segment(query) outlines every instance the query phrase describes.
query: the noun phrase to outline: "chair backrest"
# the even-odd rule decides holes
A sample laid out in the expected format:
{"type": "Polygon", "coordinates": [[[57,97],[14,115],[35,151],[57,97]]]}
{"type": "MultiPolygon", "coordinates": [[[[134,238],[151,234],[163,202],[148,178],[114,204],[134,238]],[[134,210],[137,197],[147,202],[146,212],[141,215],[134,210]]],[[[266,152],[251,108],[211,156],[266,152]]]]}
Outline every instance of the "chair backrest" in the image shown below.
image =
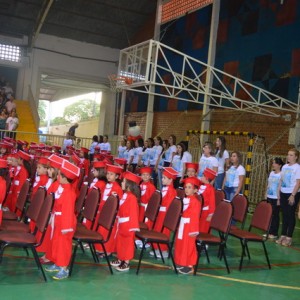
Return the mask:
{"type": "Polygon", "coordinates": [[[55,194],[51,193],[50,194],[46,196],[41,207],[39,214],[36,221],[36,232],[40,231],[43,234],[39,242],[41,243],[42,241],[48,225],[51,212],[54,202],[54,195],[55,194]]]}
{"type": "Polygon", "coordinates": [[[86,184],[82,184],[81,189],[80,187],[80,192],[76,200],[75,205],[75,214],[78,215],[79,215],[83,207],[87,193],[88,189],[88,185],[86,184]]]}
{"type": "Polygon", "coordinates": [[[31,182],[34,182],[35,180],[36,173],[37,167],[37,159],[33,159],[33,161],[32,159],[30,164],[31,172],[31,182]]]}
{"type": "Polygon", "coordinates": [[[11,178],[9,173],[8,173],[5,179],[6,181],[6,193],[7,195],[10,189],[11,183],[11,178]]]}
{"type": "Polygon", "coordinates": [[[117,196],[114,196],[112,195],[108,197],[101,211],[98,222],[98,225],[103,227],[108,230],[111,230],[113,227],[118,210],[119,204],[119,200],[117,196]]]}
{"type": "Polygon", "coordinates": [[[243,195],[237,195],[232,199],[233,211],[233,219],[238,222],[242,224],[242,229],[245,222],[247,210],[248,208],[248,199],[243,195]]]}
{"type": "Polygon", "coordinates": [[[94,179],[95,178],[93,173],[92,170],[93,169],[90,169],[88,175],[87,179],[88,185],[89,186],[90,186],[94,179]]]}
{"type": "Polygon", "coordinates": [[[264,199],[263,201],[259,202],[254,211],[249,230],[253,227],[262,230],[266,232],[268,231],[270,226],[272,215],[272,205],[266,201],[264,199]]]}
{"type": "Polygon", "coordinates": [[[231,203],[230,202],[222,201],[216,208],[211,220],[210,226],[210,230],[213,229],[218,231],[226,235],[227,235],[230,227],[233,213],[233,207],[231,203]]]}
{"type": "Polygon", "coordinates": [[[176,189],[177,197],[181,198],[182,200],[185,196],[185,192],[183,188],[181,187],[180,187],[176,189]]]}
{"type": "Polygon", "coordinates": [[[16,209],[21,210],[19,211],[24,212],[26,201],[27,200],[30,187],[30,181],[31,180],[27,179],[22,186],[19,194],[17,200],[16,205],[16,209]]]}
{"type": "Polygon", "coordinates": [[[223,190],[219,190],[215,189],[215,206],[217,207],[219,204],[220,203],[225,199],[225,194],[223,190]]]}
{"type": "Polygon", "coordinates": [[[46,195],[46,191],[44,187],[39,187],[38,189],[32,198],[28,208],[26,212],[26,218],[28,218],[34,221],[38,220],[37,219],[42,206],[46,195]]]}
{"type": "Polygon", "coordinates": [[[179,198],[177,197],[173,199],[166,213],[165,218],[163,223],[163,227],[165,227],[169,229],[170,231],[175,232],[177,230],[182,212],[183,205],[182,202],[183,201],[179,198]]]}
{"type": "Polygon", "coordinates": [[[154,223],[158,214],[162,198],[161,193],[159,190],[156,190],[152,195],[148,203],[147,207],[145,211],[145,218],[143,219],[147,218],[154,223]]]}
{"type": "Polygon", "coordinates": [[[100,194],[99,189],[95,188],[93,188],[88,194],[86,198],[85,204],[83,209],[81,213],[82,217],[92,222],[94,221],[99,203],[100,199],[100,194]]]}
{"type": "Polygon", "coordinates": [[[85,169],[83,168],[81,168],[80,171],[79,179],[78,181],[77,188],[80,190],[84,180],[85,169]]]}

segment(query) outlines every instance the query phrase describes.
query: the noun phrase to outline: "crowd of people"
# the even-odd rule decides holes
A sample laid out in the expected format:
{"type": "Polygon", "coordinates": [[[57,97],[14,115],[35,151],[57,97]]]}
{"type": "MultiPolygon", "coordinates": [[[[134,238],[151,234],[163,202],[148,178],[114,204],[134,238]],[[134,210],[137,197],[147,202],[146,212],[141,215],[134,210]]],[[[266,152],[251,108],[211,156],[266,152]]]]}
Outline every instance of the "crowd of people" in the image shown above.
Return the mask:
{"type": "Polygon", "coordinates": [[[6,79],[2,76],[0,80],[0,141],[5,135],[15,139],[17,134],[13,131],[16,131],[19,125],[19,121],[16,108],[16,105],[14,101],[14,97],[13,90],[9,82],[5,80],[6,79]],[[9,131],[6,134],[5,131],[9,131]]]}
{"type": "MultiPolygon", "coordinates": [[[[69,132],[62,147],[16,141],[10,137],[4,137],[0,145],[0,174],[3,178],[10,177],[11,181],[7,196],[1,194],[0,202],[5,210],[15,211],[17,197],[24,182],[29,177],[32,182],[31,198],[39,186],[45,186],[47,193],[54,192],[55,198],[51,221],[42,244],[37,250],[43,254],[40,258],[41,264],[48,264],[44,270],[54,274],[53,278],[59,280],[67,278],[69,274],[68,268],[72,251],[72,238],[76,229],[77,218],[74,207],[81,186],[85,181],[89,186],[89,192],[95,188],[100,190],[100,202],[95,222],[82,222],[87,229],[97,230],[105,237],[104,229],[95,225],[105,202],[112,195],[117,195],[120,200],[118,215],[106,247],[107,255],[115,254],[115,259],[111,259],[111,265],[119,272],[128,271],[135,252],[135,247],[141,247],[141,242],[135,239],[135,232],[139,230],[139,222],[146,221],[148,228],[160,232],[163,228],[163,222],[169,207],[181,187],[184,191],[183,204],[183,213],[176,236],[174,248],[174,258],[178,272],[182,274],[191,274],[197,258],[196,238],[199,233],[208,233],[211,220],[215,210],[215,189],[224,189],[227,201],[231,201],[237,195],[243,192],[245,169],[242,165],[242,156],[238,151],[228,152],[225,139],[222,135],[216,139],[215,143],[205,142],[202,149],[202,154],[198,162],[194,162],[192,155],[188,151],[188,143],[183,141],[177,143],[175,135],[170,135],[168,139],[156,138],[130,140],[122,139],[116,155],[112,155],[108,136],[93,136],[90,149],[82,147],[76,149],[72,144],[67,142],[70,137],[69,132]],[[145,210],[151,197],[156,190],[160,190],[162,197],[160,209],[154,227],[151,222],[144,219],[145,210]],[[200,194],[203,198],[203,204],[199,199],[200,194]]],[[[281,236],[276,242],[284,246],[290,246],[295,225],[295,214],[299,199],[300,178],[299,153],[295,148],[288,151],[287,164],[276,158],[273,163],[273,170],[270,174],[266,196],[273,207],[273,220],[269,237],[276,238],[278,234],[279,220],[279,204],[283,212],[283,222],[281,236]]],[[[148,255],[158,257],[169,257],[168,247],[154,245],[148,255]]],[[[96,252],[100,258],[104,257],[102,245],[96,245],[96,252]]],[[[0,190],[6,184],[7,180],[0,180],[0,190]]],[[[164,229],[164,233],[169,236],[170,232],[164,229]]]]}

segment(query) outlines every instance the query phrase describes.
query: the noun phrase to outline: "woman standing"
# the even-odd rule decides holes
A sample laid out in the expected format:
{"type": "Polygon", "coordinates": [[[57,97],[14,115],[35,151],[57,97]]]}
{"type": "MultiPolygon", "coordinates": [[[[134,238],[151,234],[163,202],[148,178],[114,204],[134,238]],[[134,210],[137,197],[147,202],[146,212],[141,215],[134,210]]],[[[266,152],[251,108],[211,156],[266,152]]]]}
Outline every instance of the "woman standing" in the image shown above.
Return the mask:
{"type": "Polygon", "coordinates": [[[174,135],[170,135],[168,139],[169,145],[169,147],[165,153],[165,156],[164,167],[169,167],[174,156],[177,150],[176,143],[176,136],[174,135]]]}
{"type": "Polygon", "coordinates": [[[225,137],[221,136],[218,136],[215,143],[216,145],[216,157],[218,161],[218,174],[215,180],[215,184],[214,184],[216,189],[221,189],[224,180],[225,174],[225,172],[229,166],[229,154],[227,150],[226,149],[226,142],[225,137]]]}
{"type": "Polygon", "coordinates": [[[295,226],[296,220],[295,214],[297,206],[299,201],[300,195],[299,191],[300,185],[300,167],[298,163],[299,155],[299,150],[293,148],[288,151],[287,159],[287,163],[282,167],[281,175],[281,179],[279,184],[280,198],[280,205],[282,210],[283,216],[282,229],[280,238],[275,242],[284,246],[291,246],[293,233],[295,226]]]}
{"type": "Polygon", "coordinates": [[[268,238],[273,239],[277,238],[280,221],[280,215],[279,217],[280,209],[280,202],[278,198],[278,189],[281,176],[281,169],[283,165],[283,162],[281,158],[277,157],[273,159],[272,167],[272,171],[269,176],[268,179],[268,184],[266,194],[267,201],[272,204],[272,219],[268,238]]]}
{"type": "Polygon", "coordinates": [[[230,168],[226,171],[225,179],[224,180],[223,187],[226,197],[227,200],[232,201],[233,197],[241,193],[242,191],[245,175],[245,168],[241,165],[242,157],[240,153],[241,152],[235,151],[231,153],[230,160],[231,164],[230,168]]]}

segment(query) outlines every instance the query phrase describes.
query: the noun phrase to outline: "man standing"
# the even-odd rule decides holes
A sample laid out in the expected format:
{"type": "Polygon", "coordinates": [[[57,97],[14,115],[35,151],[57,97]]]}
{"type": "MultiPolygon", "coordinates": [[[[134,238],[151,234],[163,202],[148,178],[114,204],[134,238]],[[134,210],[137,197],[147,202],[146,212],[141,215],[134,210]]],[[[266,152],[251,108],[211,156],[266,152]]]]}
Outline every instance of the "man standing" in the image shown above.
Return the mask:
{"type": "Polygon", "coordinates": [[[71,138],[75,137],[75,132],[77,127],[78,128],[79,127],[78,123],[75,123],[74,125],[70,127],[69,132],[68,132],[71,138]]]}

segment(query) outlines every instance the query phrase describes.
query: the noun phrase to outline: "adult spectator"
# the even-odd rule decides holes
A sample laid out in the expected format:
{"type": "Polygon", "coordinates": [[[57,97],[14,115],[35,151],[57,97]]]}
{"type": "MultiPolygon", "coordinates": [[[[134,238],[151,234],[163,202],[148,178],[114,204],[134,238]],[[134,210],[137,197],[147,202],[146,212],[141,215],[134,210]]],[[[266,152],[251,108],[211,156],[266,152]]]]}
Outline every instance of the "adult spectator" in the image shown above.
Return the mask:
{"type": "Polygon", "coordinates": [[[5,106],[9,114],[11,113],[13,109],[16,110],[16,104],[15,104],[13,95],[10,95],[7,99],[7,103],[6,101],[5,106]]]}
{"type": "Polygon", "coordinates": [[[5,93],[7,96],[8,99],[10,97],[8,96],[13,94],[13,90],[10,84],[10,82],[6,81],[5,86],[3,87],[5,91],[5,93]]]}
{"type": "Polygon", "coordinates": [[[5,109],[2,109],[0,113],[0,139],[3,139],[4,135],[4,131],[6,128],[6,123],[8,116],[5,109]]]}
{"type": "Polygon", "coordinates": [[[80,126],[78,125],[80,124],[76,123],[72,126],[71,126],[68,132],[71,138],[74,138],[75,137],[75,133],[76,129],[80,126]]]}
{"type": "Polygon", "coordinates": [[[14,139],[16,139],[16,132],[13,132],[18,128],[19,122],[19,120],[17,116],[16,109],[12,109],[12,110],[9,117],[7,118],[6,123],[6,130],[10,131],[6,134],[10,137],[14,139]]]}

